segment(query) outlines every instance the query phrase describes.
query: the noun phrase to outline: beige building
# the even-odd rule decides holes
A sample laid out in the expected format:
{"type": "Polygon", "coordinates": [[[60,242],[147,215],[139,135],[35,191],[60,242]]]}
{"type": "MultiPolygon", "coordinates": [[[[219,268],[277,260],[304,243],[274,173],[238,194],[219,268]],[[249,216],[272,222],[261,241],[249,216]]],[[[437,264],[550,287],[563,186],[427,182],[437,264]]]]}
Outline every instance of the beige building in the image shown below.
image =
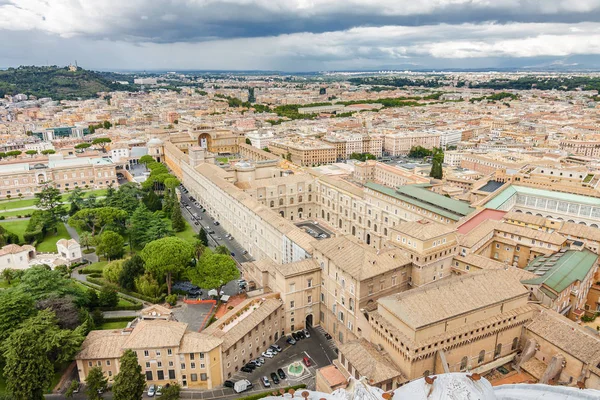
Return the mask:
{"type": "Polygon", "coordinates": [[[221,362],[223,379],[228,379],[249,361],[256,358],[284,334],[285,315],[283,305],[277,294],[272,294],[263,298],[250,298],[236,306],[201,333],[221,343],[219,357],[223,357],[221,362]]]}
{"type": "Polygon", "coordinates": [[[73,157],[73,158],[54,158],[28,163],[20,163],[0,164],[0,198],[5,198],[9,195],[14,199],[20,194],[27,196],[31,196],[40,190],[45,182],[53,182],[54,186],[63,192],[79,187],[84,188],[98,189],[105,188],[109,185],[117,186],[116,165],[106,158],[73,157]]]}
{"type": "Polygon", "coordinates": [[[269,149],[274,154],[287,158],[289,153],[292,163],[303,166],[314,166],[324,164],[330,164],[337,161],[337,151],[336,147],[321,141],[296,137],[295,138],[273,139],[270,144],[269,149]]]}
{"type": "Polygon", "coordinates": [[[81,350],[75,357],[80,380],[84,382],[91,368],[100,367],[111,383],[120,369],[120,357],[127,348],[136,352],[138,360],[148,384],[164,385],[175,381],[183,387],[209,389],[219,386],[223,383],[221,352],[222,340],[208,334],[188,331],[187,324],[165,319],[141,319],[133,327],[122,330],[109,330],[91,331],[83,342],[81,350]]]}
{"type": "Polygon", "coordinates": [[[0,271],[7,269],[22,270],[28,268],[30,259],[34,257],[36,252],[35,248],[33,246],[27,245],[20,246],[15,244],[10,244],[0,248],[0,271]]]}
{"type": "Polygon", "coordinates": [[[420,146],[428,149],[432,149],[435,147],[440,148],[441,133],[409,132],[399,132],[397,133],[389,134],[385,135],[383,146],[386,153],[393,156],[404,155],[408,154],[413,147],[420,146]]]}

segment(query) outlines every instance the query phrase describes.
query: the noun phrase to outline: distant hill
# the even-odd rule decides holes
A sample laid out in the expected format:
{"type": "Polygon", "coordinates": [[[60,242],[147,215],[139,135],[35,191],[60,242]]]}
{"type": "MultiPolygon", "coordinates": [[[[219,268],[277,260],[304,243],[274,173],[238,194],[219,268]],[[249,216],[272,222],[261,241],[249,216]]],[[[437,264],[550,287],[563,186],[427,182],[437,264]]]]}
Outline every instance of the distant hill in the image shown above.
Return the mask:
{"type": "Polygon", "coordinates": [[[70,71],[68,67],[47,66],[49,67],[23,66],[18,68],[11,68],[0,71],[0,97],[22,93],[40,97],[50,97],[56,100],[65,100],[81,98],[91,98],[96,97],[98,92],[118,90],[134,90],[133,85],[123,85],[115,83],[96,72],[79,68],[75,71],[70,71]]]}

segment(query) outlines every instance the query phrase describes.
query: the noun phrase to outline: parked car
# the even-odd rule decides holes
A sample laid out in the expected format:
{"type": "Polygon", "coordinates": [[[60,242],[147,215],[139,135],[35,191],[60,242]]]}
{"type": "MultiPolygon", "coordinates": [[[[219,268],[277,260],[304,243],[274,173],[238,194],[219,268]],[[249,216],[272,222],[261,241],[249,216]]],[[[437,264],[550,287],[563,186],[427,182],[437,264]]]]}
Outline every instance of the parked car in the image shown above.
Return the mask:
{"type": "Polygon", "coordinates": [[[245,249],[242,254],[244,254],[244,255],[248,253],[245,249]]]}
{"type": "Polygon", "coordinates": [[[282,380],[287,378],[286,374],[285,373],[282,368],[279,368],[277,371],[277,373],[280,379],[282,379],[282,380]]]}
{"type": "Polygon", "coordinates": [[[230,255],[233,257],[235,257],[235,253],[231,252],[230,255]]]}
{"type": "Polygon", "coordinates": [[[257,360],[262,364],[264,364],[265,363],[265,359],[262,357],[258,357],[257,360]]]}
{"type": "Polygon", "coordinates": [[[309,329],[304,329],[303,332],[306,338],[310,338],[310,336],[311,336],[309,331],[307,330],[309,329]]]}
{"type": "Polygon", "coordinates": [[[253,360],[254,364],[258,367],[262,366],[264,363],[264,358],[262,359],[263,361],[261,361],[261,358],[256,358],[258,359],[253,360]]]}
{"type": "Polygon", "coordinates": [[[219,226],[220,224],[217,220],[216,222],[215,220],[214,225],[219,226]]]}
{"type": "Polygon", "coordinates": [[[286,342],[290,344],[291,345],[295,345],[297,341],[291,336],[289,336],[286,340],[286,342]]]}
{"type": "Polygon", "coordinates": [[[307,367],[311,366],[311,362],[309,358],[306,355],[303,359],[303,362],[306,366],[307,367]]]}
{"type": "Polygon", "coordinates": [[[269,379],[265,376],[264,375],[261,379],[262,383],[264,386],[265,387],[270,387],[271,385],[269,379]]]}
{"type": "Polygon", "coordinates": [[[273,372],[273,373],[270,374],[271,380],[272,380],[274,384],[278,384],[279,382],[279,378],[277,374],[273,372]]]}
{"type": "Polygon", "coordinates": [[[234,386],[234,382],[230,380],[226,380],[223,384],[223,386],[231,388],[235,387],[234,386]]]}
{"type": "Polygon", "coordinates": [[[156,392],[156,396],[162,396],[162,393],[163,387],[164,386],[161,385],[157,386],[156,392]]]}
{"type": "Polygon", "coordinates": [[[273,354],[272,353],[264,352],[260,355],[263,357],[268,358],[273,358],[273,354]]]}
{"type": "Polygon", "coordinates": [[[244,365],[246,366],[243,367],[246,367],[252,370],[254,370],[256,367],[257,366],[253,363],[250,362],[244,365]]]}
{"type": "Polygon", "coordinates": [[[194,222],[195,225],[199,225],[199,222],[197,221],[194,222]]]}
{"type": "Polygon", "coordinates": [[[275,344],[274,344],[270,346],[270,348],[276,350],[277,352],[281,352],[282,350],[282,349],[279,345],[275,344]]]}
{"type": "Polygon", "coordinates": [[[278,352],[274,350],[269,348],[269,350],[268,348],[265,352],[268,354],[272,354],[270,355],[274,356],[278,354],[278,352]]]}
{"type": "Polygon", "coordinates": [[[253,386],[251,382],[249,380],[245,379],[243,380],[237,381],[233,386],[234,390],[236,393],[240,393],[249,389],[253,386]]]}
{"type": "Polygon", "coordinates": [[[305,339],[306,337],[303,331],[301,330],[297,332],[297,334],[300,338],[301,339],[305,339]]]}
{"type": "Polygon", "coordinates": [[[240,369],[243,372],[250,373],[254,370],[245,366],[244,366],[240,369]]]}
{"type": "Polygon", "coordinates": [[[154,397],[156,392],[156,387],[153,383],[148,389],[147,395],[149,396],[147,397],[154,397]]]}
{"type": "Polygon", "coordinates": [[[294,332],[292,333],[291,334],[292,337],[296,342],[300,340],[300,338],[297,334],[297,333],[294,332]]]}
{"type": "Polygon", "coordinates": [[[331,340],[332,338],[332,337],[329,333],[325,333],[325,335],[323,335],[327,338],[325,339],[331,340]]]}

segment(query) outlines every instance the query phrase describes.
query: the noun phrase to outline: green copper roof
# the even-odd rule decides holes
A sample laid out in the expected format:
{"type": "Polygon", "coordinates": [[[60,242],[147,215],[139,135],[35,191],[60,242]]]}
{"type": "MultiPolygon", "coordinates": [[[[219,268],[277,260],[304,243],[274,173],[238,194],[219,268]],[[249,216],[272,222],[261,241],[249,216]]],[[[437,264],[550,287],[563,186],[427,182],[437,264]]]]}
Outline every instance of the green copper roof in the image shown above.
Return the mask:
{"type": "Polygon", "coordinates": [[[437,214],[456,221],[462,217],[471,213],[476,210],[466,203],[446,197],[428,190],[421,185],[409,185],[401,186],[395,189],[371,182],[367,182],[365,186],[375,191],[380,192],[437,214]]]}
{"type": "Polygon", "coordinates": [[[586,196],[568,193],[558,192],[547,190],[527,187],[514,185],[511,185],[489,201],[485,206],[487,208],[498,209],[515,194],[519,194],[540,197],[550,198],[555,200],[583,204],[600,207],[600,198],[586,196]]]}
{"type": "Polygon", "coordinates": [[[539,277],[522,281],[525,284],[540,285],[544,285],[556,293],[560,293],[576,281],[582,281],[596,263],[598,256],[585,248],[584,250],[569,250],[565,252],[561,252],[548,256],[540,256],[530,262],[525,269],[539,276],[539,277]]]}

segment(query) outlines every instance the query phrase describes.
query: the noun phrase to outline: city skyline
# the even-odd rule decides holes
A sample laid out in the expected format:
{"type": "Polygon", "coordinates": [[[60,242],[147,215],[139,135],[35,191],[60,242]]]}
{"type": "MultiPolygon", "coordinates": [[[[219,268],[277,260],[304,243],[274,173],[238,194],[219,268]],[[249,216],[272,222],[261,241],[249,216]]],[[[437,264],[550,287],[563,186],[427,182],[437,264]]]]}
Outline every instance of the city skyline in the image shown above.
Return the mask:
{"type": "Polygon", "coordinates": [[[52,1],[52,7],[44,1],[0,0],[0,30],[5,38],[5,45],[0,54],[0,66],[63,64],[77,60],[80,65],[88,69],[130,70],[271,70],[301,72],[311,71],[399,69],[403,70],[503,68],[535,69],[595,69],[600,67],[600,17],[600,2],[591,0],[575,2],[502,0],[490,4],[478,1],[430,1],[415,3],[400,1],[343,2],[335,1],[293,1],[280,4],[258,0],[171,2],[131,1],[124,5],[111,0],[73,3],[65,1],[52,1]]]}

